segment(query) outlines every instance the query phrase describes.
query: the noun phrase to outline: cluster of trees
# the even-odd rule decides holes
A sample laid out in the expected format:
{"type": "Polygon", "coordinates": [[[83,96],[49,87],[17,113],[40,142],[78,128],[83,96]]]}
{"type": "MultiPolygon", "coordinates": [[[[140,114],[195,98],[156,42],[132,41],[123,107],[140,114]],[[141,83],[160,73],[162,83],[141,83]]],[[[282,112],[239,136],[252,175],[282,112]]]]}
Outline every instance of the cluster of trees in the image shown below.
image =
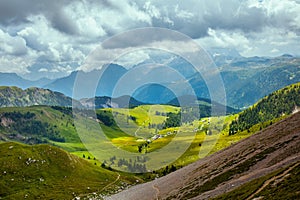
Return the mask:
{"type": "Polygon", "coordinates": [[[136,122],[137,118],[135,116],[129,115],[131,116],[127,116],[127,120],[131,120],[135,122],[136,122]]]}
{"type": "Polygon", "coordinates": [[[166,116],[166,113],[164,112],[157,111],[156,110],[155,115],[160,116],[166,116]]]}
{"type": "Polygon", "coordinates": [[[182,121],[183,123],[187,123],[191,122],[200,118],[207,117],[209,117],[211,112],[211,107],[209,106],[199,105],[199,109],[196,108],[198,107],[183,107],[181,108],[182,116],[182,121]]]}
{"type": "Polygon", "coordinates": [[[150,142],[148,141],[144,143],[138,145],[138,152],[141,153],[143,152],[143,149],[145,149],[145,153],[147,153],[147,150],[149,146],[150,142]]]}
{"type": "Polygon", "coordinates": [[[35,117],[35,113],[27,112],[24,114],[20,112],[12,111],[14,112],[7,112],[2,115],[3,117],[11,119],[12,121],[16,121],[23,120],[21,119],[27,120],[31,119],[35,117]]]}
{"type": "MultiPolygon", "coordinates": [[[[126,167],[129,172],[136,173],[144,173],[147,171],[145,163],[147,161],[147,157],[139,156],[135,157],[137,158],[133,160],[131,159],[127,159],[123,158],[117,159],[117,157],[116,156],[112,156],[109,160],[109,162],[108,163],[105,159],[101,165],[102,168],[107,168],[105,169],[113,170],[111,166],[113,165],[117,165],[119,167],[126,167]]],[[[94,159],[95,161],[95,158],[94,159]]]]}
{"type": "Polygon", "coordinates": [[[167,113],[167,118],[164,124],[164,128],[174,127],[178,127],[181,126],[181,115],[180,111],[179,113],[174,113],[171,112],[167,113]]]}
{"type": "Polygon", "coordinates": [[[60,112],[65,114],[68,115],[72,115],[72,108],[70,107],[54,106],[51,106],[52,109],[60,111],[60,112]]]}
{"type": "Polygon", "coordinates": [[[160,123],[154,124],[149,123],[148,126],[149,129],[155,129],[160,130],[164,128],[164,123],[160,123]]]}
{"type": "Polygon", "coordinates": [[[174,165],[170,165],[172,166],[166,166],[162,171],[162,175],[164,175],[164,176],[168,174],[177,170],[177,167],[174,165]]]}
{"type": "Polygon", "coordinates": [[[129,171],[135,173],[141,173],[146,172],[146,168],[145,164],[142,164],[135,161],[132,164],[132,162],[130,159],[129,161],[123,158],[122,158],[118,160],[118,167],[126,166],[128,170],[129,171]]]}
{"type": "Polygon", "coordinates": [[[6,112],[1,116],[12,120],[13,122],[8,126],[9,131],[15,134],[18,133],[18,134],[33,137],[38,144],[42,141],[46,142],[41,138],[47,138],[53,141],[61,142],[65,142],[65,138],[61,136],[59,131],[58,130],[57,131],[55,126],[51,126],[49,123],[40,121],[34,118],[36,117],[35,113],[28,112],[24,113],[13,111],[15,112],[6,112]]]}
{"type": "Polygon", "coordinates": [[[101,120],[99,121],[103,122],[104,125],[108,126],[112,127],[110,126],[115,126],[116,124],[115,120],[114,119],[113,115],[111,111],[103,110],[99,110],[96,115],[98,120],[101,120]]]}
{"type": "Polygon", "coordinates": [[[198,120],[199,118],[206,117],[210,116],[210,107],[200,105],[198,110],[197,107],[182,107],[180,112],[176,113],[167,113],[167,118],[164,125],[164,128],[173,127],[177,127],[181,126],[182,123],[189,123],[195,120],[198,120]]]}
{"type": "Polygon", "coordinates": [[[230,125],[229,131],[229,135],[232,135],[240,131],[246,130],[257,124],[266,122],[280,117],[284,115],[288,115],[292,113],[296,109],[294,108],[300,107],[300,84],[296,84],[287,87],[281,90],[274,92],[268,96],[264,98],[251,108],[247,109],[240,114],[237,119],[233,121],[230,125]]]}

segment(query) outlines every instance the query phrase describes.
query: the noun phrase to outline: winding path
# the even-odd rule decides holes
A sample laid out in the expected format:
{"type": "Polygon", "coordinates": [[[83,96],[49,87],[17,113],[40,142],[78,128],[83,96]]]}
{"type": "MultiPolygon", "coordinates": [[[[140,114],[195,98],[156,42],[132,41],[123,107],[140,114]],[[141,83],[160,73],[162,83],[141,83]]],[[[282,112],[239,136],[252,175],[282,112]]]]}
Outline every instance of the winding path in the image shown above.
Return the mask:
{"type": "Polygon", "coordinates": [[[153,183],[152,187],[156,192],[156,200],[158,200],[159,195],[160,191],[158,187],[154,184],[153,183]]]}
{"type": "Polygon", "coordinates": [[[116,179],[114,181],[107,185],[98,192],[101,192],[105,189],[116,183],[119,179],[120,178],[120,174],[118,172],[118,175],[116,179]]]}
{"type": "MultiPolygon", "coordinates": [[[[115,180],[104,187],[99,191],[95,192],[92,192],[84,194],[77,195],[77,197],[85,197],[89,195],[102,192],[102,191],[116,183],[120,178],[120,174],[118,172],[118,175],[116,179],[115,180]]],[[[77,198],[75,196],[74,200],[77,198]]]]}
{"type": "Polygon", "coordinates": [[[264,189],[272,182],[278,179],[280,179],[287,175],[289,172],[297,166],[300,164],[296,164],[290,167],[281,174],[275,176],[265,182],[261,188],[260,188],[256,191],[249,197],[245,200],[250,200],[254,198],[254,196],[258,194],[264,189]]]}

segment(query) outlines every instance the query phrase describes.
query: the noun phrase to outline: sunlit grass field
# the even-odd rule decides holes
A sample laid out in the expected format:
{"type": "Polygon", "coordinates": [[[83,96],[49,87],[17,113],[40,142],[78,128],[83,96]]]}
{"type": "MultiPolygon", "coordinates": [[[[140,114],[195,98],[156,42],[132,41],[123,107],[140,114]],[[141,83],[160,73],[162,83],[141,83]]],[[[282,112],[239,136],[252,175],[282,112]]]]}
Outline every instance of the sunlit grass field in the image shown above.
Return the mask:
{"type": "Polygon", "coordinates": [[[169,165],[184,166],[213,153],[227,147],[236,142],[252,134],[257,131],[255,127],[250,130],[232,136],[228,136],[229,124],[237,117],[234,115],[204,118],[188,123],[184,123],[181,127],[161,128],[157,128],[157,125],[162,125],[167,118],[167,112],[178,113],[181,109],[178,107],[163,105],[143,105],[131,109],[117,108],[107,108],[102,110],[111,111],[118,126],[109,127],[100,122],[85,116],[79,114],[74,116],[66,114],[46,106],[36,106],[24,108],[2,108],[0,112],[8,112],[17,111],[25,113],[29,111],[35,113],[38,120],[44,121],[55,126],[60,133],[67,141],[61,142],[48,141],[51,143],[77,156],[85,158],[98,165],[104,162],[110,167],[124,170],[124,166],[118,166],[119,159],[123,158],[135,162],[146,165],[148,171],[169,165]],[[139,158],[143,158],[141,162],[139,158]]]}

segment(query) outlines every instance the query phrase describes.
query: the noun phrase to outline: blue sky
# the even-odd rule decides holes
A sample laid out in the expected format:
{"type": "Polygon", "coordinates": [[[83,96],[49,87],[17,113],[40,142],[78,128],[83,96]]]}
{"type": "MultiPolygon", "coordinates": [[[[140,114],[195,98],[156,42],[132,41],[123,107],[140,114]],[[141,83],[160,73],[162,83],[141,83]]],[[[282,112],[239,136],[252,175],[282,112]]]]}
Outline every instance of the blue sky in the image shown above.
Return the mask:
{"type": "MultiPolygon", "coordinates": [[[[242,56],[276,56],[286,53],[300,56],[300,0],[225,0],[204,1],[200,0],[170,1],[152,0],[148,1],[110,0],[98,0],[94,1],[82,0],[0,0],[0,72],[14,72],[31,79],[45,76],[51,78],[64,76],[79,68],[87,56],[91,52],[105,40],[112,36],[134,28],[151,27],[162,27],[181,32],[189,36],[205,49],[216,47],[236,49],[242,56]]],[[[132,62],[141,61],[148,56],[145,52],[139,52],[130,58],[133,58],[132,62]]]]}

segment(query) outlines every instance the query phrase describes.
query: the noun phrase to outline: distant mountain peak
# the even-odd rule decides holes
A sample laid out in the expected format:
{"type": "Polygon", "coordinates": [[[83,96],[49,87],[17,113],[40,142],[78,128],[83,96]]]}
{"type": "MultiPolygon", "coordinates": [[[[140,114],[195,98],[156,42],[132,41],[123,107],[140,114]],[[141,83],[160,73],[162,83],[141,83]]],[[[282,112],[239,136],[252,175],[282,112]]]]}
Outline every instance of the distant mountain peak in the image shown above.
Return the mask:
{"type": "Polygon", "coordinates": [[[290,54],[284,54],[279,57],[288,58],[293,58],[294,56],[290,54]]]}

